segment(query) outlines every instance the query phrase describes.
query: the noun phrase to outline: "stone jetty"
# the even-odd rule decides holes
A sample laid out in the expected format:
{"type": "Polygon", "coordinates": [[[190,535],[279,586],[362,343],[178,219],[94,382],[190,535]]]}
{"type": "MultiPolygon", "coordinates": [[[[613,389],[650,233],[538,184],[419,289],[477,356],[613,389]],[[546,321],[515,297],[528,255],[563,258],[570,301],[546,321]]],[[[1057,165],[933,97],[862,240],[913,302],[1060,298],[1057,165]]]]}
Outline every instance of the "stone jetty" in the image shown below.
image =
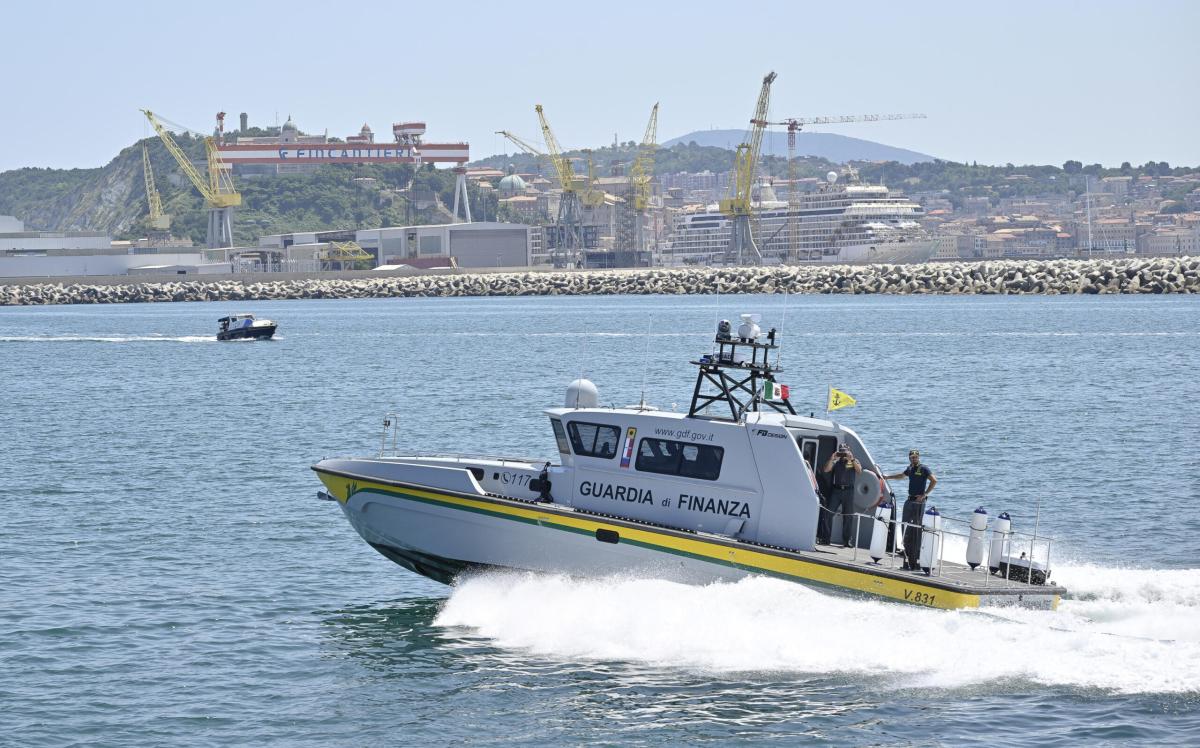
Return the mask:
{"type": "Polygon", "coordinates": [[[789,266],[588,271],[467,272],[377,277],[335,278],[310,277],[275,280],[223,278],[156,282],[131,278],[128,282],[104,284],[35,282],[28,279],[0,286],[0,305],[90,304],[189,301],[253,301],[279,299],[656,294],[933,294],[964,295],[989,294],[1161,294],[1200,293],[1200,257],[1159,257],[1088,260],[954,262],[894,265],[789,266]]]}

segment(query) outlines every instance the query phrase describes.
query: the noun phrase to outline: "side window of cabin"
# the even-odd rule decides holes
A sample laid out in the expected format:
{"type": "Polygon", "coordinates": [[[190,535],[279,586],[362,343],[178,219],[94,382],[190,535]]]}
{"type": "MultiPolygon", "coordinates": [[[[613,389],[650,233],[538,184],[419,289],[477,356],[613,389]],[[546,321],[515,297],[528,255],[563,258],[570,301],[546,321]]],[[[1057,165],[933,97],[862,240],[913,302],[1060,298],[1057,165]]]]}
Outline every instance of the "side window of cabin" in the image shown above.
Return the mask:
{"type": "Polygon", "coordinates": [[[815,471],[816,467],[817,441],[810,439],[804,439],[802,442],[802,451],[803,457],[810,467],[815,471]]]}
{"type": "Polygon", "coordinates": [[[645,438],[640,441],[635,467],[639,471],[681,476],[706,480],[717,480],[720,473],[723,456],[723,448],[708,445],[690,444],[668,440],[645,438]]]}
{"type": "Polygon", "coordinates": [[[568,423],[568,431],[572,447],[577,455],[609,459],[616,455],[619,436],[619,428],[614,426],[573,421],[568,423]]]}
{"type": "Polygon", "coordinates": [[[568,443],[566,434],[560,420],[555,418],[550,418],[558,449],[563,454],[570,454],[570,449],[568,443]]]}

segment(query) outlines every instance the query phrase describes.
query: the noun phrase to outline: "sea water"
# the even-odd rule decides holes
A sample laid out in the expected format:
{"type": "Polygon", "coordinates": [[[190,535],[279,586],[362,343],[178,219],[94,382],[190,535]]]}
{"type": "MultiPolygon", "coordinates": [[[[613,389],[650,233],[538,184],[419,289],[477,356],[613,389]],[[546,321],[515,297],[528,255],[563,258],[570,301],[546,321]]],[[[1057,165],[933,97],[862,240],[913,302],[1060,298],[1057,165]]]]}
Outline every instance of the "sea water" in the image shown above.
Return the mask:
{"type": "Polygon", "coordinates": [[[727,744],[1200,744],[1200,300],[1190,298],[772,297],[410,299],[0,308],[0,496],[0,745],[727,744]],[[763,328],[781,328],[781,364],[797,410],[822,414],[829,385],[855,395],[859,404],[834,416],[859,432],[884,469],[899,471],[915,447],[940,481],[930,501],[951,515],[1009,511],[1017,529],[1053,536],[1053,579],[1071,590],[1058,610],[939,611],[836,595],[766,578],[699,587],[638,578],[587,580],[512,572],[479,575],[447,588],[387,562],[357,537],[332,504],[314,499],[319,483],[307,468],[321,457],[375,453],[385,411],[399,413],[401,449],[553,458],[557,450],[542,408],[560,404],[567,381],[582,375],[595,380],[603,403],[687,410],[697,357],[710,351],[716,320],[761,312],[763,328]],[[246,309],[280,322],[271,342],[215,342],[216,318],[246,309]]]}

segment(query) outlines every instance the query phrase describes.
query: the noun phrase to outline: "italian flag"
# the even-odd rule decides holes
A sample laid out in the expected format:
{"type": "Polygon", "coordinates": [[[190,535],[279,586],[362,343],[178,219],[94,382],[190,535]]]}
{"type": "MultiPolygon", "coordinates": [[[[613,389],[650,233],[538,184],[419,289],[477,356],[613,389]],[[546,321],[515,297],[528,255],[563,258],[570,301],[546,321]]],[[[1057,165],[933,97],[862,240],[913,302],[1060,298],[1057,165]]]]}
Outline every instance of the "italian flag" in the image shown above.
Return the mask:
{"type": "Polygon", "coordinates": [[[785,400],[789,398],[789,386],[769,381],[764,384],[764,399],[769,400],[785,400]]]}

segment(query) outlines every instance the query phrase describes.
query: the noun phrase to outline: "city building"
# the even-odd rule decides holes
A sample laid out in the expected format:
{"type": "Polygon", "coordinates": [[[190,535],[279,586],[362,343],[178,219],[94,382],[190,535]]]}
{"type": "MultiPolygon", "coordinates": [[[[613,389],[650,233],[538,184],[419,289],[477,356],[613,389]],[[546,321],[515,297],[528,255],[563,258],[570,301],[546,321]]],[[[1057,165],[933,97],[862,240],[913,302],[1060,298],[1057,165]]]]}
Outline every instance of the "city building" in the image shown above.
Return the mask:
{"type": "Polygon", "coordinates": [[[1139,236],[1149,230],[1149,225],[1126,218],[1101,218],[1089,222],[1077,223],[1073,230],[1079,250],[1085,253],[1095,253],[1100,252],[1120,254],[1134,254],[1139,246],[1139,236]]]}
{"type": "Polygon", "coordinates": [[[1200,228],[1171,228],[1159,229],[1145,234],[1141,237],[1138,251],[1145,254],[1191,256],[1200,255],[1200,228]]]}

